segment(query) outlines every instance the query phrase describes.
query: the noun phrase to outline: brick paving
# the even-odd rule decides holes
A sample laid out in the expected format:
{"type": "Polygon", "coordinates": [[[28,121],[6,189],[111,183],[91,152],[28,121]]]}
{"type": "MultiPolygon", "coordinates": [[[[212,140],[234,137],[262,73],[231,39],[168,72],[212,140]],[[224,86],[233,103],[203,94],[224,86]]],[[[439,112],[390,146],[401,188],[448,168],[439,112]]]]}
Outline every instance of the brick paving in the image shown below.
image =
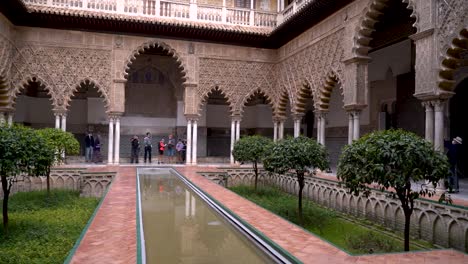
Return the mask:
{"type": "MultiPolygon", "coordinates": [[[[123,167],[117,168],[113,167],[108,170],[113,171],[117,170],[117,174],[102,204],[73,257],[70,263],[82,264],[95,263],[104,264],[108,263],[119,264],[136,263],[137,258],[136,233],[136,169],[133,167],[123,167]]],[[[97,171],[102,171],[100,167],[97,171]]]]}
{"type": "MultiPolygon", "coordinates": [[[[216,167],[200,167],[189,166],[174,168],[199,187],[253,226],[283,248],[305,263],[413,263],[468,263],[468,255],[452,250],[438,250],[423,252],[357,256],[351,256],[313,235],[226,189],[197,174],[200,171],[215,171],[216,167]]],[[[78,248],[71,262],[76,263],[136,263],[136,192],[135,167],[122,167],[109,167],[108,170],[118,170],[117,175],[100,209],[78,248]]]]}

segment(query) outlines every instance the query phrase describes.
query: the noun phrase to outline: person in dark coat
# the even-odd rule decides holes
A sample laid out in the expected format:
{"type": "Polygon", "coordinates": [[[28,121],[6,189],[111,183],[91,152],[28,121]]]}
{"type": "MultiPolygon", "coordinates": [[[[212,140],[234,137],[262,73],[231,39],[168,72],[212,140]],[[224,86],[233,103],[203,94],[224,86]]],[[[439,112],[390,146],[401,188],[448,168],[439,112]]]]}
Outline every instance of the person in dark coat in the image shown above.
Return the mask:
{"type": "Polygon", "coordinates": [[[94,138],[90,131],[88,132],[85,138],[85,161],[88,162],[92,162],[94,146],[94,138]]]}
{"type": "Polygon", "coordinates": [[[458,163],[458,154],[460,153],[460,149],[462,144],[462,138],[458,137],[455,137],[451,142],[449,141],[445,141],[445,146],[448,150],[447,154],[450,165],[450,170],[451,174],[448,181],[449,185],[449,191],[452,192],[459,192],[459,184],[457,167],[458,163]]]}
{"type": "Polygon", "coordinates": [[[138,135],[137,137],[136,135],[132,138],[131,143],[131,163],[138,163],[138,158],[140,146],[138,135]]]}
{"type": "Polygon", "coordinates": [[[102,147],[100,135],[98,133],[94,141],[94,148],[93,152],[94,162],[97,163],[102,163],[101,148],[102,147]]]}

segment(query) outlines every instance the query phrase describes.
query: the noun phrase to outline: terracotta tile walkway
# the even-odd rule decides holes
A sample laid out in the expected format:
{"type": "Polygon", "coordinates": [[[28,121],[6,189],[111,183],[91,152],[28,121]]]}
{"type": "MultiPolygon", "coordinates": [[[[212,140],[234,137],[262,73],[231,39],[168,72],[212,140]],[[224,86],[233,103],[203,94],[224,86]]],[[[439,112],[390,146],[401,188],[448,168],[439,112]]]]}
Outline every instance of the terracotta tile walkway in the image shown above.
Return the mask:
{"type": "MultiPolygon", "coordinates": [[[[82,264],[95,263],[103,264],[108,263],[119,264],[136,263],[136,253],[137,249],[136,242],[136,169],[133,167],[125,167],[115,168],[115,167],[108,170],[113,171],[117,170],[118,172],[100,208],[71,261],[71,263],[82,264]]],[[[101,167],[97,170],[101,171],[101,167]]]]}
{"type": "MultiPolygon", "coordinates": [[[[433,263],[468,263],[468,255],[452,250],[441,250],[426,252],[359,256],[351,256],[298,227],[222,187],[197,174],[200,171],[216,171],[215,167],[179,167],[175,169],[253,226],[289,252],[305,263],[433,263]]],[[[135,167],[108,168],[119,171],[99,211],[72,259],[72,263],[136,263],[136,194],[135,167]]]]}

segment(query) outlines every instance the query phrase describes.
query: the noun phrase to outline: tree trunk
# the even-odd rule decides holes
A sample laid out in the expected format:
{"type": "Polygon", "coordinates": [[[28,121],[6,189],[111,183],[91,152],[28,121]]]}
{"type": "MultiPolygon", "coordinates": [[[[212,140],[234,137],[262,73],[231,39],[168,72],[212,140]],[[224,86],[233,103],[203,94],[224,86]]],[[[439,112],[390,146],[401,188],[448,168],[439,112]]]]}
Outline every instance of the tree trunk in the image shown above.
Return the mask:
{"type": "Polygon", "coordinates": [[[8,233],[8,202],[10,190],[9,191],[7,177],[5,176],[1,176],[2,188],[4,194],[3,201],[3,208],[2,212],[3,218],[3,225],[5,237],[8,233]]]}
{"type": "Polygon", "coordinates": [[[302,205],[302,193],[304,185],[304,174],[302,173],[297,173],[299,186],[298,199],[298,212],[299,222],[302,226],[303,224],[302,205]]]}
{"type": "Polygon", "coordinates": [[[50,193],[50,175],[51,174],[47,173],[46,181],[47,185],[47,195],[51,194],[50,193]]]}
{"type": "Polygon", "coordinates": [[[258,174],[258,170],[257,163],[258,162],[254,161],[254,165],[255,179],[254,188],[256,192],[257,190],[257,186],[258,174]]]}
{"type": "Polygon", "coordinates": [[[404,251],[409,251],[409,243],[410,237],[409,239],[410,233],[410,221],[412,212],[413,211],[408,208],[403,208],[405,217],[405,221],[404,238],[404,251]]]}

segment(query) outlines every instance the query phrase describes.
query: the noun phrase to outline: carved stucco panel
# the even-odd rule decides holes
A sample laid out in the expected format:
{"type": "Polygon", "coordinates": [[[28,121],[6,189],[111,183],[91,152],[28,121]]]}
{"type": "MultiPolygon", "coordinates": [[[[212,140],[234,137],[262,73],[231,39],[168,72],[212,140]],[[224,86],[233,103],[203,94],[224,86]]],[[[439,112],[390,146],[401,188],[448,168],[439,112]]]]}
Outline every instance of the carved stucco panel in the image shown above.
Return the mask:
{"type": "Polygon", "coordinates": [[[458,34],[460,30],[464,27],[468,27],[468,1],[464,0],[437,0],[437,22],[439,45],[442,55],[445,55],[445,53],[450,46],[451,42],[458,34]]]}
{"type": "Polygon", "coordinates": [[[276,100],[271,96],[275,87],[275,76],[273,64],[269,63],[246,61],[228,60],[209,58],[199,58],[199,79],[198,88],[199,102],[203,103],[211,90],[216,88],[220,90],[226,97],[233,115],[237,115],[242,113],[243,106],[248,98],[256,91],[261,91],[272,101],[276,100]]]}
{"type": "Polygon", "coordinates": [[[109,101],[109,91],[111,84],[110,71],[111,63],[111,52],[107,50],[85,49],[61,47],[57,47],[37,46],[26,43],[21,43],[15,50],[10,73],[12,90],[10,95],[13,99],[20,90],[30,79],[35,78],[45,86],[52,98],[53,104],[55,108],[66,108],[69,104],[69,102],[73,93],[81,82],[86,81],[93,82],[101,93],[108,105],[109,101]]]}

